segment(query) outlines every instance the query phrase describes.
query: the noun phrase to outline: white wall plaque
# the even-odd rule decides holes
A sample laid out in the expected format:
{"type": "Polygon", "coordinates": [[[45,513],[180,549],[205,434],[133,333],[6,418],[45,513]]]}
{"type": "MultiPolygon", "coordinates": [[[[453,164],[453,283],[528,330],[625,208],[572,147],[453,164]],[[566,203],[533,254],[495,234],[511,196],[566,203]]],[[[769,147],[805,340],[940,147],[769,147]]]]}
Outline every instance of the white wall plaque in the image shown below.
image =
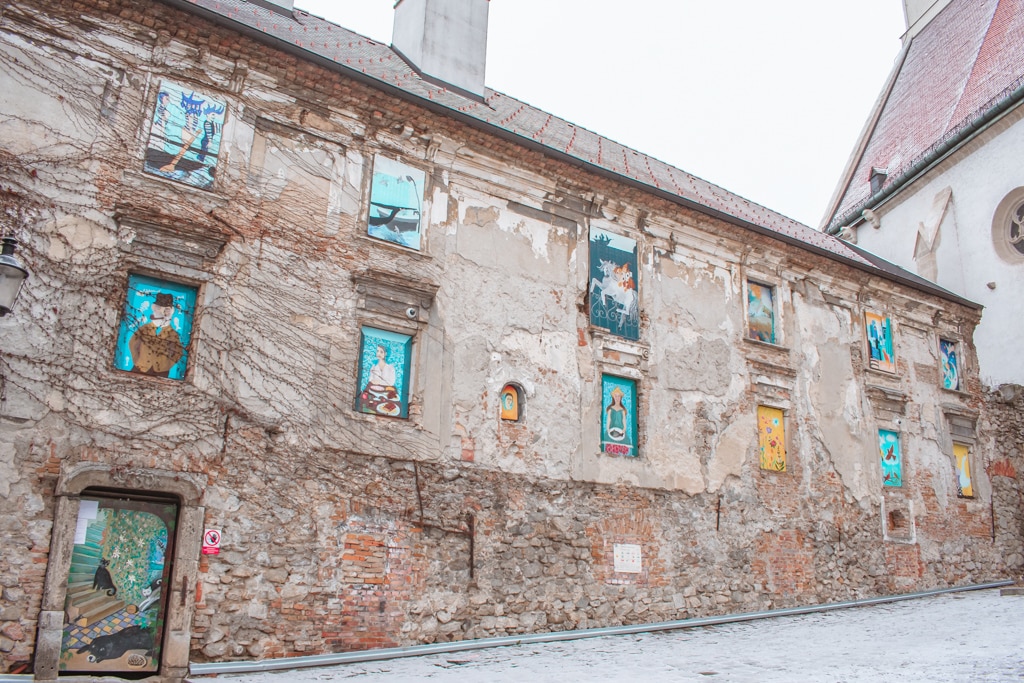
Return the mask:
{"type": "Polygon", "coordinates": [[[616,572],[627,573],[642,573],[642,567],[641,546],[634,544],[614,544],[614,568],[616,572]]]}

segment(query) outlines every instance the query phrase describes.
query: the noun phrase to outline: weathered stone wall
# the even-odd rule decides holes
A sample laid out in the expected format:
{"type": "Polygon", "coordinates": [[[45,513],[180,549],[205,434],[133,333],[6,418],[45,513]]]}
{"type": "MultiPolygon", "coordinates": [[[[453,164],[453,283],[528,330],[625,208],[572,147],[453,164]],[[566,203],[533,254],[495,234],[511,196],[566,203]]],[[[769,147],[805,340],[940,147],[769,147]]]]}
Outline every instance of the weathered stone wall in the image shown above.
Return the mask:
{"type": "Polygon", "coordinates": [[[59,575],[47,578],[58,481],[84,462],[109,470],[109,487],[159,470],[202,480],[206,526],[224,531],[223,554],[203,558],[179,595],[196,603],[191,649],[194,660],[280,656],[659,620],[852,598],[999,578],[1019,571],[1024,562],[1013,502],[996,468],[971,337],[979,312],[747,231],[523,149],[161,4],[136,0],[9,3],[0,14],[0,180],[7,228],[16,229],[33,276],[14,315],[0,321],[3,349],[0,439],[0,580],[4,587],[0,646],[7,671],[31,661],[41,605],[62,595],[59,575]],[[176,382],[116,371],[112,359],[129,272],[197,284],[200,297],[186,381],[176,382]],[[207,192],[141,173],[141,158],[161,78],[213,93],[230,103],[216,184],[207,192]],[[642,340],[627,343],[588,325],[587,242],[591,226],[619,232],[639,241],[642,340]],[[365,236],[370,163],[378,151],[426,170],[428,222],[419,254],[365,236]],[[414,335],[410,418],[390,419],[355,412],[359,327],[365,323],[414,335]],[[636,378],[640,394],[640,458],[612,458],[598,452],[601,372],[636,378]],[[778,345],[746,340],[746,279],[776,286],[780,310],[778,345]],[[755,411],[760,403],[786,410],[788,471],[759,470],[755,411]],[[867,368],[863,311],[884,311],[897,323],[897,373],[867,368]],[[900,432],[905,448],[905,486],[882,490],[876,436],[879,427],[900,432]],[[949,420],[967,428],[975,468],[975,499],[957,498],[949,420]],[[967,383],[960,393],[938,387],[938,334],[961,341],[967,383]],[[526,420],[512,424],[498,420],[498,392],[509,381],[524,388],[526,420]],[[615,572],[614,545],[640,545],[642,572],[615,572]]]}
{"type": "Polygon", "coordinates": [[[987,527],[947,538],[944,550],[961,549],[957,562],[925,558],[920,544],[881,544],[879,512],[842,500],[839,487],[826,481],[811,487],[809,495],[782,511],[765,508],[776,490],[765,477],[745,490],[695,496],[659,490],[544,479],[456,465],[421,464],[351,456],[340,462],[346,476],[314,483],[303,470],[275,472],[266,482],[294,504],[277,504],[273,513],[248,502],[221,517],[224,529],[271,529],[283,517],[296,522],[297,530],[279,535],[264,530],[204,565],[203,596],[196,623],[196,657],[270,656],[646,622],[897,593],[930,586],[977,582],[1001,575],[1000,560],[991,553],[987,527]],[[615,573],[612,554],[615,543],[636,543],[644,549],[644,571],[640,574],[615,573]],[[315,512],[301,501],[317,500],[315,512]]]}
{"type": "Polygon", "coordinates": [[[1024,555],[1024,481],[1021,474],[1024,470],[1024,386],[1006,384],[986,393],[985,412],[988,422],[985,432],[991,444],[991,461],[986,464],[993,486],[993,507],[995,511],[995,539],[998,546],[1005,548],[1007,566],[1015,572],[1014,577],[1019,581],[1024,581],[1021,559],[1024,555]]]}

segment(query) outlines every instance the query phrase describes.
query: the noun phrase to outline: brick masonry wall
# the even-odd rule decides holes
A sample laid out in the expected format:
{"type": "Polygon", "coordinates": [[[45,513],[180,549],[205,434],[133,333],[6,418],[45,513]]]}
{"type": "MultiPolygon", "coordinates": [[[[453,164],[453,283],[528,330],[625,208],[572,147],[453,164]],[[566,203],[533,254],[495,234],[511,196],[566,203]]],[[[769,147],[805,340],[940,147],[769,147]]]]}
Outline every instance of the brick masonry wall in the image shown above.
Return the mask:
{"type": "Polygon", "coordinates": [[[1016,569],[1014,577],[1019,581],[1024,581],[1024,574],[1017,559],[1024,556],[1024,464],[1024,387],[1016,385],[1004,385],[986,393],[986,414],[988,418],[988,436],[994,444],[992,460],[986,465],[993,482],[993,507],[997,511],[992,532],[998,545],[1005,548],[1007,565],[1016,569]]]}
{"type": "MultiPolygon", "coordinates": [[[[879,543],[880,518],[852,502],[820,501],[818,481],[812,479],[810,494],[785,512],[755,511],[757,522],[745,520],[742,499],[752,487],[738,486],[723,498],[522,477],[457,466],[419,465],[419,492],[410,464],[348,456],[337,461],[344,474],[295,512],[296,527],[269,549],[257,543],[209,559],[202,577],[204,600],[197,623],[224,635],[211,644],[208,631],[195,633],[195,656],[200,659],[228,656],[275,656],[657,621],[849,599],[983,581],[1003,575],[1003,562],[991,541],[948,533],[942,541],[958,551],[954,561],[924,563],[918,544],[879,543]],[[638,544],[642,550],[643,571],[638,574],[615,572],[612,549],[615,543],[638,544]],[[394,505],[338,516],[338,511],[363,508],[356,500],[367,481],[387,480],[380,493],[394,505]],[[472,552],[464,521],[469,511],[475,518],[472,552]],[[258,618],[238,613],[253,605],[270,605],[258,618]],[[240,568],[250,591],[232,595],[240,568]],[[236,635],[241,624],[251,625],[240,641],[236,635]],[[423,518],[418,517],[417,498],[423,498],[423,518]],[[842,526],[825,521],[843,518],[842,526]]],[[[215,521],[226,529],[248,524],[266,528],[258,506],[246,501],[236,514],[215,521]]],[[[303,484],[284,469],[266,482],[287,498],[303,484]]]]}

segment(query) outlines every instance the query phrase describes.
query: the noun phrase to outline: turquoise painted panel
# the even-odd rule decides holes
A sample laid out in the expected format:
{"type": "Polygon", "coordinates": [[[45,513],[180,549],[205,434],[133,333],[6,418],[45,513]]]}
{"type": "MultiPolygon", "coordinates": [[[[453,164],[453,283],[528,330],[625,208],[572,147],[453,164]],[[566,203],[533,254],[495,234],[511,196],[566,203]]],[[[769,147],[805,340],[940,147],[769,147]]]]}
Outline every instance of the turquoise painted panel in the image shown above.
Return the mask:
{"type": "Polygon", "coordinates": [[[425,186],[425,172],[392,159],[377,155],[374,161],[367,232],[370,236],[404,246],[419,250],[421,246],[423,219],[423,202],[425,186]]]}
{"type": "Polygon", "coordinates": [[[891,487],[901,487],[903,482],[902,475],[902,459],[900,438],[898,433],[886,430],[879,430],[879,447],[880,451],[883,485],[891,487]]]}
{"type": "Polygon", "coordinates": [[[393,417],[408,418],[408,399],[412,338],[408,335],[363,326],[361,335],[359,385],[356,408],[361,412],[393,417]]]}
{"type": "Polygon", "coordinates": [[[203,189],[210,189],[214,183],[221,143],[226,106],[224,101],[201,92],[163,80],[160,86],[152,120],[145,155],[144,172],[170,179],[203,189]]]}
{"type": "Polygon", "coordinates": [[[184,378],[188,360],[188,349],[192,334],[197,289],[194,287],[140,275],[130,275],[125,303],[119,330],[116,350],[115,367],[128,372],[179,380],[184,378]]]}
{"type": "Polygon", "coordinates": [[[613,455],[633,457],[638,455],[637,387],[635,381],[609,375],[602,375],[602,398],[601,451],[613,455]]]}

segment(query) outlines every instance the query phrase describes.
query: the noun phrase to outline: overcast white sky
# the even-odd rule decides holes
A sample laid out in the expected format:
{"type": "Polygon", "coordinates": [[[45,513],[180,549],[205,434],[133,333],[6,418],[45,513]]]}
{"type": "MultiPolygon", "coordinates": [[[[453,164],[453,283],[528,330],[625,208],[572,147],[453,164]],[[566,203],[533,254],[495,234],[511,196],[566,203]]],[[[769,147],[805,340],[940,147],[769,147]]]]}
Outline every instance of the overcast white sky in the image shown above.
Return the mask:
{"type": "MultiPolygon", "coordinates": [[[[899,51],[904,24],[901,0],[544,0],[491,0],[486,85],[662,160],[817,228],[849,155],[899,51]]],[[[394,0],[296,0],[296,6],[388,45],[391,41],[394,0]]]]}

